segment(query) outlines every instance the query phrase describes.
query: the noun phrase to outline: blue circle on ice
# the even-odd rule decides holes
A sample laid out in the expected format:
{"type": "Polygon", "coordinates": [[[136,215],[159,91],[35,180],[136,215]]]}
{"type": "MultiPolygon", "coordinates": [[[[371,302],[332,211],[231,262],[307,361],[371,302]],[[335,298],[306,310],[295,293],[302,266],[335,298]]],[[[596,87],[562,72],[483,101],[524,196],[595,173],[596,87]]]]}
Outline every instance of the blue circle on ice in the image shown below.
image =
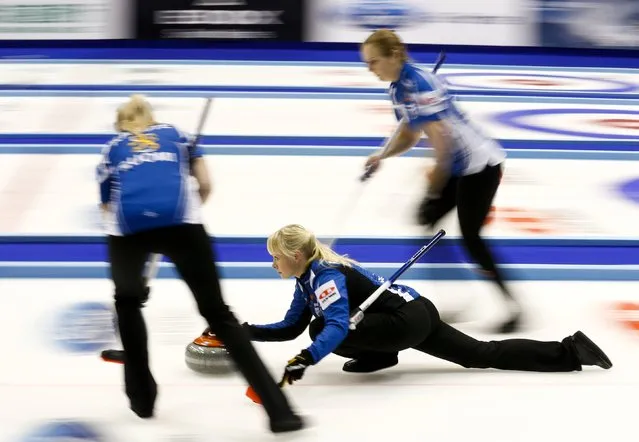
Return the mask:
{"type": "Polygon", "coordinates": [[[89,424],[82,422],[69,420],[69,421],[50,422],[41,426],[22,439],[22,442],[65,441],[79,441],[102,442],[106,439],[94,428],[89,424]]]}
{"type": "Polygon", "coordinates": [[[635,178],[622,184],[619,186],[619,190],[624,197],[629,200],[635,203],[639,204],[639,178],[635,178]]]}
{"type": "Polygon", "coordinates": [[[115,340],[114,314],[112,310],[106,303],[92,302],[81,302],[66,308],[57,314],[55,318],[55,326],[53,337],[57,345],[70,352],[77,353],[94,352],[112,344],[115,340]]]}

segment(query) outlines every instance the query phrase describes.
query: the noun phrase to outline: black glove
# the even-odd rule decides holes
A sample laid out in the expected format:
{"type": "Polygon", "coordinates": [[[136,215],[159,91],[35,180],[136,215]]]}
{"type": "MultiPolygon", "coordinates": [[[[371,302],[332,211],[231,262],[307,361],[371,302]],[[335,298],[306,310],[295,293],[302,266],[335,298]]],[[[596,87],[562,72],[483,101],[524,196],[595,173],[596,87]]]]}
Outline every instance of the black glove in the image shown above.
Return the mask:
{"type": "Polygon", "coordinates": [[[419,207],[417,215],[417,219],[419,224],[433,228],[434,224],[440,219],[439,211],[439,199],[427,196],[422,202],[419,207]]]}
{"type": "Polygon", "coordinates": [[[148,300],[149,299],[150,291],[151,290],[150,286],[146,286],[145,289],[145,293],[141,300],[141,305],[144,306],[148,300]]]}
{"type": "Polygon", "coordinates": [[[247,322],[245,322],[241,324],[242,328],[248,333],[249,337],[249,339],[254,340],[255,340],[256,330],[258,328],[253,326],[247,322]]]}
{"type": "Polygon", "coordinates": [[[282,386],[287,383],[291,385],[295,382],[301,380],[307,367],[314,364],[312,356],[308,350],[304,349],[295,357],[288,361],[284,373],[280,386],[282,386]]]}
{"type": "MultiPolygon", "coordinates": [[[[249,334],[250,337],[252,333],[251,325],[250,325],[246,322],[245,322],[241,324],[241,327],[245,329],[249,334]]],[[[202,335],[211,336],[215,337],[216,335],[215,333],[211,332],[210,327],[206,327],[204,331],[203,330],[202,335]]]]}

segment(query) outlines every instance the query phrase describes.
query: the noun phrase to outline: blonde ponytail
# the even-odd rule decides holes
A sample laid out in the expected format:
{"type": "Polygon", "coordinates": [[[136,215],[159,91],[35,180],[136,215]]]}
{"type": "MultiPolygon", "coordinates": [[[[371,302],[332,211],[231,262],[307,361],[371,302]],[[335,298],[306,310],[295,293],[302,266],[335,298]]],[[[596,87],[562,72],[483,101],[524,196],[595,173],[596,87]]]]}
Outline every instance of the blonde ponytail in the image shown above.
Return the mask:
{"type": "Polygon", "coordinates": [[[353,264],[358,264],[355,260],[351,259],[344,255],[340,255],[334,251],[328,246],[322,243],[313,237],[315,242],[315,253],[309,258],[308,263],[318,259],[328,263],[335,263],[350,267],[353,264]]]}
{"type": "Polygon", "coordinates": [[[303,226],[296,224],[292,224],[283,227],[271,235],[267,240],[267,249],[271,255],[278,254],[293,258],[296,251],[299,251],[308,258],[307,263],[308,264],[315,260],[320,260],[325,262],[338,264],[350,267],[358,262],[345,256],[339,255],[328,246],[322,243],[316,238],[314,234],[307,230],[303,226]]]}

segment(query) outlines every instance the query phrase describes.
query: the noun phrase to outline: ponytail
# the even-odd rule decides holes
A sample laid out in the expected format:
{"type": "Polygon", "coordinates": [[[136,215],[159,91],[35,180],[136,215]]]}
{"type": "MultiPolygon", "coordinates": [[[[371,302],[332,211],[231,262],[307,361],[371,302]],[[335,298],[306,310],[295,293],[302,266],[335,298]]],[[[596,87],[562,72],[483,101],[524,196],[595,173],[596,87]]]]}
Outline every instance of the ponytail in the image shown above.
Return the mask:
{"type": "Polygon", "coordinates": [[[340,255],[334,251],[328,246],[324,244],[319,241],[313,236],[313,254],[309,258],[307,263],[309,264],[315,260],[320,260],[329,263],[335,263],[343,265],[349,267],[353,264],[356,264],[356,261],[342,255],[340,255]]]}

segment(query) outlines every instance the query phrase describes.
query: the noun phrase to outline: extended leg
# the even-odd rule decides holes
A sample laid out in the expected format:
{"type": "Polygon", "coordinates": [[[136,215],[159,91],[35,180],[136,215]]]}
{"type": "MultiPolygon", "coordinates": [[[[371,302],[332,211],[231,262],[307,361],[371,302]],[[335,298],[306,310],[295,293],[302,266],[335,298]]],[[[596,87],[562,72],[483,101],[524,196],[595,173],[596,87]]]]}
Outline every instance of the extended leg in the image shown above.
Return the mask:
{"type": "Polygon", "coordinates": [[[115,285],[115,307],[120,337],[126,359],[124,366],[126,393],[130,401],[131,409],[141,417],[149,417],[153,415],[153,410],[157,393],[157,386],[149,367],[147,335],[145,322],[141,311],[141,307],[145,294],[145,287],[142,276],[142,272],[147,255],[134,237],[119,237],[111,236],[108,242],[111,267],[111,276],[115,285]]]}
{"type": "Polygon", "coordinates": [[[580,371],[583,365],[596,365],[609,369],[612,365],[606,355],[593,343],[580,332],[565,338],[560,342],[556,341],[540,341],[525,339],[513,339],[487,342],[477,340],[442,322],[438,328],[423,342],[413,348],[431,355],[457,364],[467,368],[494,368],[504,370],[512,370],[546,372],[559,372],[580,371]]]}
{"type": "Polygon", "coordinates": [[[497,266],[492,252],[480,234],[490,209],[500,181],[501,173],[500,166],[488,167],[479,173],[461,178],[459,188],[457,205],[460,228],[466,249],[473,260],[480,266],[483,271],[498,287],[507,304],[511,316],[507,322],[500,326],[499,331],[506,333],[516,331],[519,327],[521,308],[506,285],[503,276],[497,266]]]}
{"type": "Polygon", "coordinates": [[[217,335],[224,344],[239,370],[261,399],[266,411],[271,419],[271,429],[275,432],[291,431],[302,428],[303,424],[300,418],[294,414],[287,399],[272,377],[252,345],[248,333],[239,323],[227,304],[224,302],[209,237],[201,224],[200,225],[182,226],[162,235],[163,248],[162,252],[173,261],[178,271],[194,295],[200,313],[207,321],[211,331],[217,335]]]}

